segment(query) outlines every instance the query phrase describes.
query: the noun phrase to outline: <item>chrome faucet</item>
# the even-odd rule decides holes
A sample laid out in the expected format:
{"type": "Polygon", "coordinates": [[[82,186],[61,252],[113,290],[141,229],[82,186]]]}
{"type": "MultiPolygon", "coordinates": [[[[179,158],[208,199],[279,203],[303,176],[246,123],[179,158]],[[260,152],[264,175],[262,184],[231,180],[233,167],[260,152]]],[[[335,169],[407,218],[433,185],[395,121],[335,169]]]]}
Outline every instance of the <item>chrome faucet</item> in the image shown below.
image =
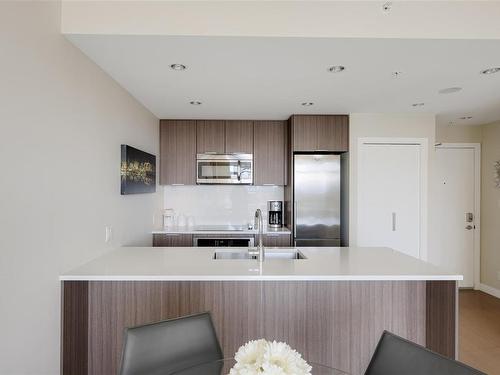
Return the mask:
{"type": "Polygon", "coordinates": [[[262,213],[260,209],[257,209],[255,213],[255,226],[258,226],[258,237],[257,254],[255,254],[260,262],[264,261],[265,253],[263,243],[263,222],[262,213]]]}

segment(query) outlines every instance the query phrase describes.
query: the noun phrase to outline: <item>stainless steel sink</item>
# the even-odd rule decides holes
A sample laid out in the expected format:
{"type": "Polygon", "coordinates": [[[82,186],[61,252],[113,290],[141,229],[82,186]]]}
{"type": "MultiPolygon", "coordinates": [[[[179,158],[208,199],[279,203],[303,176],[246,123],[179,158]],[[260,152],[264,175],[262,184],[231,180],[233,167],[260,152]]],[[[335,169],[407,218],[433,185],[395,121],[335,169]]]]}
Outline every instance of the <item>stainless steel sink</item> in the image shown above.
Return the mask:
{"type": "MultiPolygon", "coordinates": [[[[275,260],[279,259],[292,260],[297,260],[308,259],[297,249],[290,248],[282,249],[273,249],[265,249],[265,260],[275,260]]],[[[216,249],[214,254],[213,259],[218,260],[242,260],[257,259],[257,256],[252,254],[247,250],[236,250],[220,249],[216,249]]]]}

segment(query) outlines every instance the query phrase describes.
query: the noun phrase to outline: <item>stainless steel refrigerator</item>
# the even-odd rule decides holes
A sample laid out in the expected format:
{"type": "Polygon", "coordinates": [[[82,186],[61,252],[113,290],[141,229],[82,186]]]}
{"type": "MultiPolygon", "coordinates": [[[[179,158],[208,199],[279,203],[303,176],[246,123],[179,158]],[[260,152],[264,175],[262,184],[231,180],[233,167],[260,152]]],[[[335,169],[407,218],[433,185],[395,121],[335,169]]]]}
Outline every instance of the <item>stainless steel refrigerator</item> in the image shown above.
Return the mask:
{"type": "Polygon", "coordinates": [[[341,246],[341,156],[328,154],[294,154],[294,246],[341,246]]]}

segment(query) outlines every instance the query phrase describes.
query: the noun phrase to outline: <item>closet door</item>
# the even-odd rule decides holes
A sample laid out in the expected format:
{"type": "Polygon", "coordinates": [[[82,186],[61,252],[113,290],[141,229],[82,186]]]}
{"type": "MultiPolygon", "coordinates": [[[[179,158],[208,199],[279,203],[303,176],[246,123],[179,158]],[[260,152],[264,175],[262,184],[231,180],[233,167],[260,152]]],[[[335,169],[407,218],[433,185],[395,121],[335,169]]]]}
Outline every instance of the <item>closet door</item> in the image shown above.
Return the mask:
{"type": "Polygon", "coordinates": [[[385,144],[361,143],[359,149],[358,180],[358,211],[357,216],[358,246],[389,247],[417,258],[421,258],[421,235],[422,227],[421,213],[422,187],[421,144],[385,144]]]}

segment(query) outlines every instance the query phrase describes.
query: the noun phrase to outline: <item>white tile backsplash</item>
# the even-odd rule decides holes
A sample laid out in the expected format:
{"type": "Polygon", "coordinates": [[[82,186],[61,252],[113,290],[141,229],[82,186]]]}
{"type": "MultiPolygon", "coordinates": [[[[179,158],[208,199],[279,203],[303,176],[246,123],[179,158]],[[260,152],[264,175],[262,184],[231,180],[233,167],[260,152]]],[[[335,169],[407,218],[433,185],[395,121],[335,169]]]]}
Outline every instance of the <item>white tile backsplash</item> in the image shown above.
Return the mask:
{"type": "Polygon", "coordinates": [[[267,222],[267,201],[272,200],[279,200],[283,201],[284,193],[284,188],[277,186],[243,186],[219,185],[201,186],[164,186],[164,208],[174,208],[176,216],[182,214],[188,217],[194,217],[194,225],[205,225],[209,224],[220,225],[232,224],[234,225],[252,223],[256,209],[261,208],[264,220],[267,222]]]}

